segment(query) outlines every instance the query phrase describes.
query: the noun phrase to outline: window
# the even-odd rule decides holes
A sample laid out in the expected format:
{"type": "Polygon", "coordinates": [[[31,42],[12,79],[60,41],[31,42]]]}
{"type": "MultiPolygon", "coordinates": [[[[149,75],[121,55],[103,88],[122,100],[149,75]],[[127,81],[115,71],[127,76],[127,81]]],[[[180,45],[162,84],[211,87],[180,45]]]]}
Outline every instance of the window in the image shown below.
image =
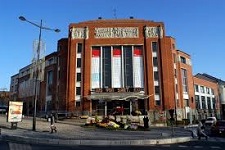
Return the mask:
{"type": "Polygon", "coordinates": [[[196,108],[199,109],[200,109],[200,108],[199,95],[195,95],[196,108]]]}
{"type": "Polygon", "coordinates": [[[211,109],[211,104],[210,97],[207,97],[207,103],[208,109],[211,109]]]}
{"type": "Polygon", "coordinates": [[[77,48],[77,53],[81,53],[82,51],[82,43],[78,43],[77,48]]]}
{"type": "Polygon", "coordinates": [[[79,101],[80,102],[76,102],[76,107],[80,107],[81,106],[81,102],[79,101]]]}
{"type": "Polygon", "coordinates": [[[158,65],[158,61],[157,57],[153,57],[153,66],[157,67],[158,65]]]}
{"type": "Polygon", "coordinates": [[[81,73],[77,73],[77,82],[80,82],[81,80],[81,73]]]}
{"type": "Polygon", "coordinates": [[[184,99],[184,106],[187,107],[189,106],[189,99],[184,99]]]}
{"type": "Polygon", "coordinates": [[[198,85],[194,85],[195,89],[195,92],[199,92],[199,90],[198,85]]]}
{"type": "Polygon", "coordinates": [[[186,58],[181,56],[180,55],[180,59],[181,63],[187,64],[186,63],[186,58]]]}
{"type": "Polygon", "coordinates": [[[103,56],[102,60],[102,64],[103,72],[102,70],[103,76],[103,87],[106,88],[110,88],[112,83],[111,82],[111,47],[109,46],[106,46],[102,47],[102,56],[103,54],[102,58],[103,56]]]}
{"type": "Polygon", "coordinates": [[[157,52],[158,50],[158,43],[156,42],[152,42],[152,52],[157,52]]]}
{"type": "Polygon", "coordinates": [[[47,74],[47,95],[52,95],[53,89],[53,71],[51,70],[52,71],[48,71],[47,74]]]}
{"type": "Polygon", "coordinates": [[[210,90],[207,86],[206,88],[206,93],[209,94],[210,94],[210,90]]]}
{"type": "Polygon", "coordinates": [[[161,105],[161,101],[159,100],[155,100],[155,104],[156,106],[160,106],[161,105]]]}
{"type": "Polygon", "coordinates": [[[187,79],[187,70],[185,69],[181,69],[182,82],[183,88],[183,92],[186,93],[188,92],[187,79]]]}
{"type": "Polygon", "coordinates": [[[48,61],[48,65],[54,64],[53,63],[53,58],[50,58],[48,61]]]}
{"type": "Polygon", "coordinates": [[[155,86],[155,94],[160,94],[160,90],[159,86],[155,86]]]}
{"type": "Polygon", "coordinates": [[[202,109],[206,109],[206,105],[205,96],[201,96],[202,104],[202,109]]]}
{"type": "Polygon", "coordinates": [[[158,72],[154,72],[154,80],[157,81],[159,80],[159,73],[158,72]]]}
{"type": "Polygon", "coordinates": [[[48,71],[47,76],[48,81],[47,79],[48,82],[48,86],[49,85],[53,84],[53,71],[51,70],[52,71],[48,71]]]}
{"type": "Polygon", "coordinates": [[[204,86],[200,86],[201,93],[205,93],[205,91],[204,86]]]}
{"type": "Polygon", "coordinates": [[[81,58],[77,58],[77,68],[80,68],[81,66],[81,58]]]}
{"type": "Polygon", "coordinates": [[[81,87],[76,87],[76,95],[81,95],[81,87]]]}
{"type": "Polygon", "coordinates": [[[132,58],[133,58],[132,54],[133,56],[132,51],[132,47],[130,46],[125,46],[123,47],[124,53],[123,52],[124,62],[124,72],[125,86],[132,87],[133,87],[133,62],[132,58]]]}
{"type": "Polygon", "coordinates": [[[211,89],[211,94],[214,95],[214,91],[215,90],[211,89]]]}

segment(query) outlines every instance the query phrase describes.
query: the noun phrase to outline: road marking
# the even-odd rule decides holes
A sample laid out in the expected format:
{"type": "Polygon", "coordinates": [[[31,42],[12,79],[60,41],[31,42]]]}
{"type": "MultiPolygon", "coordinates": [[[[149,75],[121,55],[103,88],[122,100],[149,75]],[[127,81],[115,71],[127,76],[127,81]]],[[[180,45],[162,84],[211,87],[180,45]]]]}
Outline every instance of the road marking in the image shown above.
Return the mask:
{"type": "Polygon", "coordinates": [[[194,146],[194,148],[199,148],[199,149],[204,147],[202,146],[194,146]]]}
{"type": "Polygon", "coordinates": [[[183,148],[189,147],[185,145],[178,145],[178,147],[183,148]]]}
{"type": "Polygon", "coordinates": [[[8,145],[9,143],[9,149],[12,150],[32,150],[32,148],[29,144],[25,144],[11,143],[9,141],[8,145]]]}
{"type": "Polygon", "coordinates": [[[212,149],[221,149],[221,147],[215,146],[211,146],[212,149]]]}

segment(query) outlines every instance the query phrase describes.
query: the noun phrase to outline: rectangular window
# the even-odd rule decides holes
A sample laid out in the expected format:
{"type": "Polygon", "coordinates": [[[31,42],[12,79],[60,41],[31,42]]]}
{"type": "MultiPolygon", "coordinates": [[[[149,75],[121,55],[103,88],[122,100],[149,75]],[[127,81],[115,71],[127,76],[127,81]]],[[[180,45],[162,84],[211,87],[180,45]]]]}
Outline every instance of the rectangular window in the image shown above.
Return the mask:
{"type": "Polygon", "coordinates": [[[80,68],[81,66],[81,58],[77,58],[77,68],[80,68]]]}
{"type": "Polygon", "coordinates": [[[159,86],[155,86],[155,94],[160,94],[160,90],[159,86]]]}
{"type": "Polygon", "coordinates": [[[158,50],[158,43],[156,42],[152,42],[152,52],[157,52],[158,50]]]}
{"type": "Polygon", "coordinates": [[[195,92],[199,92],[199,90],[198,85],[194,85],[195,89],[195,92]]]}
{"type": "Polygon", "coordinates": [[[77,53],[81,53],[82,51],[82,43],[78,43],[77,48],[77,53]]]}
{"type": "Polygon", "coordinates": [[[202,105],[202,109],[206,109],[206,105],[205,96],[201,96],[202,105]]]}
{"type": "Polygon", "coordinates": [[[209,94],[210,94],[210,90],[207,86],[206,88],[206,93],[209,94]]]}
{"type": "Polygon", "coordinates": [[[159,80],[159,75],[158,71],[156,72],[155,70],[154,75],[154,80],[157,81],[159,80]]]}
{"type": "Polygon", "coordinates": [[[188,107],[189,105],[189,99],[184,99],[184,103],[185,107],[188,107]]]}
{"type": "Polygon", "coordinates": [[[161,105],[161,101],[159,100],[155,100],[155,104],[156,106],[160,106],[161,105]]]}
{"type": "Polygon", "coordinates": [[[158,65],[158,61],[157,57],[153,57],[153,66],[157,67],[158,65]]]}
{"type": "Polygon", "coordinates": [[[195,95],[196,108],[199,109],[200,109],[200,106],[199,95],[195,95]]]}
{"type": "Polygon", "coordinates": [[[81,106],[81,102],[76,102],[76,107],[80,107],[81,106]]]}
{"type": "Polygon", "coordinates": [[[81,95],[81,87],[76,87],[76,95],[81,95]]]}
{"type": "Polygon", "coordinates": [[[208,109],[211,109],[211,104],[210,97],[207,97],[207,103],[208,109]]]}
{"type": "Polygon", "coordinates": [[[54,84],[53,83],[53,71],[51,70],[52,71],[48,71],[47,76],[48,80],[46,81],[48,81],[48,85],[54,84]]]}
{"type": "Polygon", "coordinates": [[[187,79],[187,70],[185,69],[181,69],[182,82],[183,88],[183,92],[186,93],[188,92],[187,79]]]}
{"type": "Polygon", "coordinates": [[[80,82],[81,80],[81,73],[77,73],[77,82],[80,82]]]}
{"type": "Polygon", "coordinates": [[[205,91],[204,86],[200,86],[201,93],[205,93],[205,91]]]}
{"type": "Polygon", "coordinates": [[[215,90],[211,89],[211,94],[214,95],[214,91],[215,90]]]}
{"type": "Polygon", "coordinates": [[[112,76],[111,78],[111,71],[112,73],[111,68],[111,47],[109,46],[105,46],[103,47],[102,48],[102,64],[103,72],[102,70],[103,78],[103,88],[111,88],[112,85],[111,80],[112,76]]]}
{"type": "Polygon", "coordinates": [[[51,70],[52,71],[48,71],[47,74],[47,95],[52,95],[53,89],[53,71],[51,70]]]}
{"type": "Polygon", "coordinates": [[[181,56],[180,55],[180,59],[182,63],[186,64],[186,58],[181,56]]]}
{"type": "Polygon", "coordinates": [[[133,56],[132,51],[132,47],[130,46],[124,46],[123,49],[124,65],[124,81],[125,87],[133,87],[133,59],[132,61],[133,56]]]}

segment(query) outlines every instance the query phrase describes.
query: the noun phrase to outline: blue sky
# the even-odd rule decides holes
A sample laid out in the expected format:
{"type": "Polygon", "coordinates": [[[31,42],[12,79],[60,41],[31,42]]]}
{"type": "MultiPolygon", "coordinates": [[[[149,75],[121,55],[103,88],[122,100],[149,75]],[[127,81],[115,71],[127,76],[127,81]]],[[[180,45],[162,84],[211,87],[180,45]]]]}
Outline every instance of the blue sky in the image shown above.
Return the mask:
{"type": "Polygon", "coordinates": [[[193,70],[194,74],[199,73],[207,73],[221,79],[225,80],[225,71],[224,67],[225,51],[225,0],[1,0],[0,5],[0,65],[0,88],[7,88],[9,91],[10,85],[10,77],[18,72],[23,67],[31,63],[31,61],[33,54],[33,41],[38,38],[39,31],[37,27],[35,27],[28,23],[20,21],[18,17],[22,15],[27,19],[38,24],[43,20],[43,25],[52,28],[58,28],[62,31],[60,33],[56,33],[49,31],[43,31],[42,38],[46,44],[46,55],[56,51],[57,47],[57,41],[62,38],[67,37],[69,24],[84,21],[97,19],[99,17],[107,19],[122,19],[132,17],[139,19],[151,20],[164,22],[166,29],[166,35],[174,37],[176,40],[176,44],[177,48],[191,55],[193,66],[193,70]]]}

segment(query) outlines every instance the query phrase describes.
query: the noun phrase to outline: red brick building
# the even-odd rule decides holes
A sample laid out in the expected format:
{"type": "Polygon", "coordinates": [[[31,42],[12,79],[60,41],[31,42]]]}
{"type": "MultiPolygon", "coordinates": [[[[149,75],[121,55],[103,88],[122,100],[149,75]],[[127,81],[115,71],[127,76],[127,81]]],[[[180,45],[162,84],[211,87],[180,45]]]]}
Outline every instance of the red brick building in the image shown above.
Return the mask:
{"type": "MultiPolygon", "coordinates": [[[[193,79],[191,57],[184,52],[177,50],[175,38],[166,35],[165,27],[163,22],[157,22],[132,18],[128,19],[121,19],[107,20],[99,18],[100,19],[76,23],[69,24],[68,38],[59,39],[57,51],[45,57],[44,81],[41,82],[40,96],[38,98],[38,111],[60,111],[72,113],[75,115],[100,115],[104,116],[113,114],[128,115],[132,114],[136,111],[149,115],[151,121],[159,121],[171,117],[168,111],[173,110],[176,120],[188,119],[192,120],[196,117],[194,83],[193,79]]],[[[33,107],[29,101],[29,109],[33,107]]],[[[16,85],[20,88],[26,86],[16,85]]],[[[18,79],[20,85],[20,77],[18,79]]],[[[20,98],[24,100],[24,96],[20,98]]]]}
{"type": "Polygon", "coordinates": [[[194,110],[194,95],[192,71],[190,56],[176,49],[175,43],[175,39],[166,35],[164,24],[161,22],[133,19],[125,19],[105,20],[101,19],[70,24],[69,28],[68,47],[68,62],[67,71],[68,75],[66,93],[67,110],[71,112],[77,112],[90,115],[109,115],[113,113],[117,107],[123,108],[123,114],[131,114],[132,111],[139,110],[144,114],[148,111],[149,116],[156,120],[163,116],[170,118],[168,115],[168,110],[176,110],[177,119],[189,118],[192,117],[194,110]]]}
{"type": "Polygon", "coordinates": [[[218,83],[211,79],[207,77],[203,74],[197,73],[194,77],[195,98],[196,105],[197,115],[199,119],[205,119],[208,117],[214,116],[218,118],[221,118],[221,107],[220,102],[221,104],[220,93],[218,83]]]}

